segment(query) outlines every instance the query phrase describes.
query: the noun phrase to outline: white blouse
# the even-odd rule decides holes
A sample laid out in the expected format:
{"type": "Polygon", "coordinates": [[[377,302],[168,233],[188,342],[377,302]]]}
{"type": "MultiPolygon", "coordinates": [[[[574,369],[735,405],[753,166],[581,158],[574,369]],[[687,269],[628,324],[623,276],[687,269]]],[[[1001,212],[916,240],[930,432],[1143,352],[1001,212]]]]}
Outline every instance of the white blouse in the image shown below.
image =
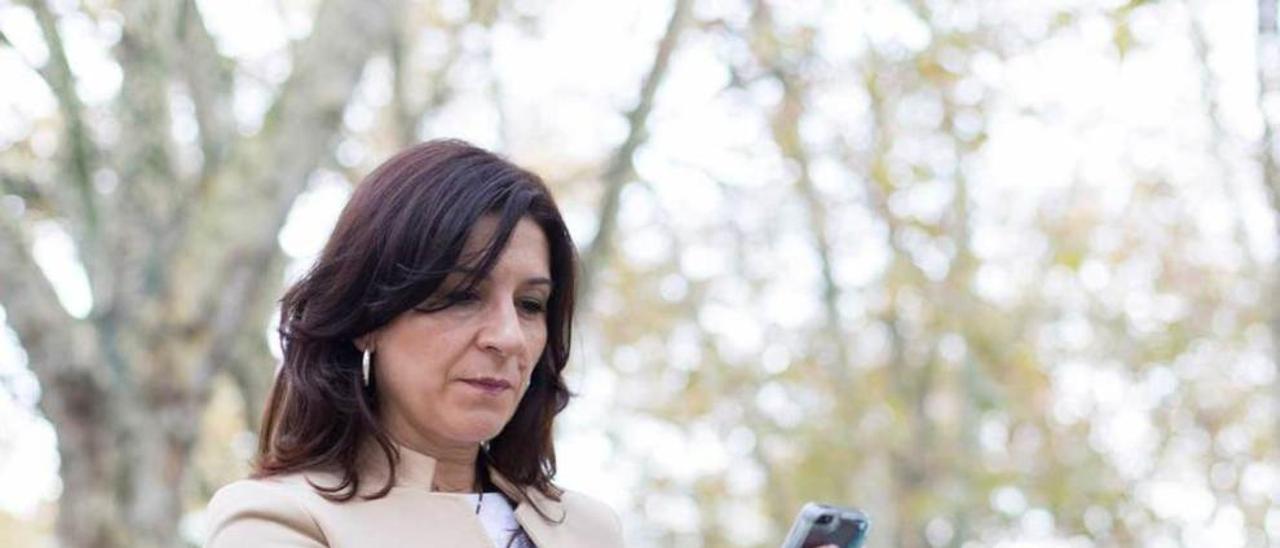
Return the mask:
{"type": "Polygon", "coordinates": [[[480,509],[478,516],[486,532],[496,548],[506,548],[514,532],[518,530],[519,525],[515,517],[514,509],[503,495],[498,492],[485,492],[482,501],[479,494],[472,493],[466,495],[470,506],[479,503],[480,509]]]}

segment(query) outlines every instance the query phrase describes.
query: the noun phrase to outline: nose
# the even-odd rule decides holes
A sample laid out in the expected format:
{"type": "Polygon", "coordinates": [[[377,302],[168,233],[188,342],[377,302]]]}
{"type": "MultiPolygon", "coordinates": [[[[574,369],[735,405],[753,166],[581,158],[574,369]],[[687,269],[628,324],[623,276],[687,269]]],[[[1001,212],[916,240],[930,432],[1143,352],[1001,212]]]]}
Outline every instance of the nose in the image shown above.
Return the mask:
{"type": "Polygon", "coordinates": [[[524,347],[523,329],[514,303],[506,302],[486,307],[482,325],[477,337],[477,343],[486,351],[495,353],[504,358],[518,356],[524,347]]]}

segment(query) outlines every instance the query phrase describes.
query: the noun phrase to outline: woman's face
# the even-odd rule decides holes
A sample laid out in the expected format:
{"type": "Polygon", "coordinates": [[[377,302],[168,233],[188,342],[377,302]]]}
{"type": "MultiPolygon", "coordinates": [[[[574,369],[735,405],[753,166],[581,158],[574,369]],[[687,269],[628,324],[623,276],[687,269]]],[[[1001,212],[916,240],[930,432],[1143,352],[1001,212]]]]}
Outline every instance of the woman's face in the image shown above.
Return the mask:
{"type": "MultiPolygon", "coordinates": [[[[451,275],[428,301],[401,314],[365,341],[374,345],[374,376],[379,397],[381,420],[398,442],[420,449],[442,449],[473,445],[495,437],[514,414],[546,342],[546,309],[551,290],[548,242],[539,226],[527,217],[519,221],[491,273],[471,293],[459,286],[461,276],[451,275]]],[[[469,234],[463,256],[479,252],[496,229],[497,217],[485,216],[469,234]]]]}

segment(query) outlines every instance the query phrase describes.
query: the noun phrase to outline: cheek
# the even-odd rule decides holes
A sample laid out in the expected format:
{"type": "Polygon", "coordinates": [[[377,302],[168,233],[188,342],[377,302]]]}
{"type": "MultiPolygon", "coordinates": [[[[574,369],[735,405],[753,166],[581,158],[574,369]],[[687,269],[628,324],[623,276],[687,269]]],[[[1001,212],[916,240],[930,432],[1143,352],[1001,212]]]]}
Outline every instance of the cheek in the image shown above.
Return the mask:
{"type": "Polygon", "coordinates": [[[384,387],[401,406],[416,407],[433,400],[428,395],[438,392],[441,381],[431,365],[405,355],[399,355],[397,360],[386,368],[384,379],[386,383],[384,387]]]}
{"type": "Polygon", "coordinates": [[[386,358],[386,379],[392,381],[406,393],[420,393],[437,387],[442,384],[447,372],[447,363],[450,358],[449,349],[433,342],[440,342],[435,338],[411,333],[397,338],[388,350],[386,358]]]}
{"type": "Polygon", "coordinates": [[[539,327],[530,330],[526,338],[526,347],[528,351],[527,359],[531,365],[536,363],[542,356],[545,351],[547,339],[547,330],[543,327],[539,327]]]}

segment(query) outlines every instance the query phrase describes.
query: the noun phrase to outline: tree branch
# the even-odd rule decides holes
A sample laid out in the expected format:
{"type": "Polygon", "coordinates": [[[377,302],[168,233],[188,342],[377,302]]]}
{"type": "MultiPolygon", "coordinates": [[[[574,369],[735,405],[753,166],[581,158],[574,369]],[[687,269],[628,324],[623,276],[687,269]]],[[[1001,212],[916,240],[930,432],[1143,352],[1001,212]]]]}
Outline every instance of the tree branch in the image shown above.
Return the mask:
{"type": "MultiPolygon", "coordinates": [[[[1200,87],[1201,99],[1206,105],[1206,116],[1210,126],[1212,141],[1208,146],[1210,156],[1220,171],[1224,192],[1236,211],[1241,209],[1242,198],[1239,187],[1243,178],[1234,173],[1233,163],[1228,160],[1225,150],[1228,145],[1234,145],[1232,133],[1222,123],[1222,107],[1217,88],[1217,84],[1210,62],[1210,45],[1204,30],[1204,22],[1189,0],[1187,4],[1191,40],[1200,70],[1200,87]]],[[[1243,218],[1236,216],[1231,219],[1234,236],[1238,245],[1248,248],[1249,239],[1243,218]]],[[[1244,259],[1251,270],[1257,265],[1251,253],[1244,253],[1244,259]]]]}
{"type": "MultiPolygon", "coordinates": [[[[95,267],[94,286],[96,304],[116,321],[126,325],[159,317],[148,313],[165,282],[156,274],[164,260],[162,240],[170,233],[169,220],[183,205],[182,188],[189,186],[189,181],[181,181],[173,163],[170,106],[172,56],[171,45],[176,22],[176,5],[168,1],[139,0],[119,4],[126,23],[114,52],[123,74],[117,106],[121,137],[114,151],[114,163],[120,183],[110,203],[110,212],[129,216],[129,222],[109,223],[104,226],[106,237],[104,257],[85,261],[95,267]]],[[[138,325],[144,333],[154,325],[138,325]]]]}
{"type": "Polygon", "coordinates": [[[57,388],[67,382],[87,383],[98,388],[106,387],[105,369],[94,365],[97,346],[92,328],[70,316],[62,306],[51,284],[36,263],[30,251],[32,243],[20,220],[0,209],[0,281],[0,302],[4,307],[7,322],[17,334],[21,345],[29,356],[29,366],[44,389],[42,399],[57,398],[57,388]]]}
{"type": "Polygon", "coordinates": [[[1280,31],[1277,27],[1277,12],[1280,8],[1275,1],[1258,0],[1258,51],[1259,107],[1262,112],[1264,135],[1261,143],[1260,158],[1263,169],[1263,185],[1269,196],[1277,221],[1277,233],[1280,234],[1280,165],[1278,165],[1275,134],[1277,122],[1274,115],[1265,110],[1266,100],[1280,93],[1280,31]]]}
{"type": "Polygon", "coordinates": [[[28,209],[51,215],[55,213],[57,209],[43,190],[29,178],[6,172],[0,172],[0,195],[7,194],[21,198],[28,209]]]}
{"type": "Polygon", "coordinates": [[[194,0],[185,0],[180,8],[178,29],[181,46],[185,56],[181,66],[182,74],[188,86],[190,96],[195,108],[195,115],[199,129],[203,159],[201,180],[209,178],[221,164],[235,136],[234,118],[231,105],[233,74],[231,62],[219,53],[194,0]]]}
{"type": "MultiPolygon", "coordinates": [[[[412,70],[408,67],[411,48],[408,35],[411,29],[407,14],[401,13],[395,17],[395,24],[390,36],[388,51],[392,72],[392,96],[391,105],[397,138],[400,146],[408,146],[417,140],[417,127],[421,117],[421,111],[410,105],[410,95],[407,75],[412,70]]],[[[450,44],[457,44],[452,39],[450,44]]],[[[457,51],[455,46],[451,51],[457,51]]]]}
{"type": "MultiPolygon", "coordinates": [[[[248,312],[270,284],[265,275],[280,255],[276,238],[296,197],[304,190],[310,174],[331,149],[332,141],[341,126],[342,114],[379,37],[385,36],[392,26],[391,14],[398,12],[399,1],[330,0],[321,5],[312,34],[299,47],[295,67],[257,138],[234,150],[234,168],[218,176],[203,204],[193,212],[191,230],[173,263],[168,278],[197,281],[170,297],[176,316],[201,331],[208,329],[211,348],[229,347],[239,333],[248,312]]],[[[226,364],[210,355],[198,367],[195,390],[206,392],[211,378],[226,364]]]]}
{"type": "Polygon", "coordinates": [[[84,234],[89,237],[96,232],[98,224],[98,212],[92,184],[92,175],[95,163],[96,150],[89,137],[84,121],[84,107],[75,90],[76,82],[70,67],[56,19],[43,0],[28,0],[27,4],[33,10],[49,52],[49,62],[37,70],[57,99],[60,110],[65,119],[68,168],[79,199],[83,223],[84,234]]]}
{"type": "MultiPolygon", "coordinates": [[[[1276,120],[1273,111],[1269,113],[1266,107],[1268,99],[1275,99],[1280,91],[1280,31],[1277,27],[1279,5],[1273,0],[1258,0],[1258,20],[1257,71],[1259,83],[1258,106],[1261,112],[1264,132],[1258,148],[1259,161],[1262,169],[1262,184],[1269,197],[1273,213],[1274,231],[1278,247],[1280,247],[1280,167],[1277,160],[1276,120]]],[[[1276,304],[1280,291],[1280,259],[1273,266],[1271,289],[1270,331],[1274,366],[1280,371],[1280,305],[1276,304]]],[[[1275,384],[1276,398],[1280,403],[1280,380],[1275,384]]],[[[1276,435],[1280,438],[1280,421],[1276,421],[1276,435]]]]}
{"type": "Polygon", "coordinates": [[[763,2],[756,2],[752,15],[754,31],[751,37],[752,49],[760,62],[782,86],[783,96],[778,108],[771,115],[771,128],[774,141],[783,156],[795,162],[799,170],[794,183],[808,212],[809,230],[818,257],[823,285],[822,301],[826,319],[828,340],[835,351],[835,361],[828,368],[837,391],[848,385],[848,370],[852,365],[843,322],[839,309],[841,289],[835,277],[832,246],[827,225],[827,213],[823,198],[812,180],[809,153],[800,135],[799,124],[804,114],[806,83],[799,78],[785,65],[775,44],[773,22],[768,6],[763,2]]]}
{"type": "MultiPolygon", "coordinates": [[[[250,431],[258,432],[261,412],[274,379],[276,361],[270,351],[265,335],[272,313],[277,310],[275,300],[267,298],[257,298],[246,312],[238,332],[224,354],[211,356],[211,362],[223,363],[234,382],[244,404],[246,422],[250,431]]],[[[264,283],[264,293],[276,293],[283,280],[283,272],[286,259],[277,253],[263,275],[264,283]]]]}
{"type": "MultiPolygon", "coordinates": [[[[453,89],[446,75],[463,55],[463,49],[460,45],[459,35],[463,30],[477,26],[487,31],[491,30],[499,15],[500,3],[492,0],[472,2],[468,20],[443,26],[447,36],[448,49],[443,61],[430,76],[427,90],[423,93],[416,93],[412,90],[409,75],[414,73],[414,68],[410,65],[412,32],[420,28],[407,13],[397,15],[395,30],[390,34],[389,53],[393,74],[393,93],[391,105],[397,138],[402,147],[418,142],[418,127],[428,112],[438,109],[453,97],[453,89]],[[422,101],[413,101],[416,96],[426,96],[422,101]]],[[[491,53],[491,48],[486,47],[485,55],[491,53]]]]}
{"type": "Polygon", "coordinates": [[[604,189],[599,208],[599,220],[597,232],[584,253],[582,277],[579,285],[580,298],[584,308],[588,306],[595,288],[596,276],[611,255],[621,192],[627,181],[634,173],[634,153],[646,139],[648,118],[653,106],[657,91],[666,74],[681,34],[690,16],[692,0],[676,0],[664,34],[658,44],[650,70],[643,82],[638,102],[626,116],[629,130],[626,137],[613,154],[601,179],[604,189]]]}

